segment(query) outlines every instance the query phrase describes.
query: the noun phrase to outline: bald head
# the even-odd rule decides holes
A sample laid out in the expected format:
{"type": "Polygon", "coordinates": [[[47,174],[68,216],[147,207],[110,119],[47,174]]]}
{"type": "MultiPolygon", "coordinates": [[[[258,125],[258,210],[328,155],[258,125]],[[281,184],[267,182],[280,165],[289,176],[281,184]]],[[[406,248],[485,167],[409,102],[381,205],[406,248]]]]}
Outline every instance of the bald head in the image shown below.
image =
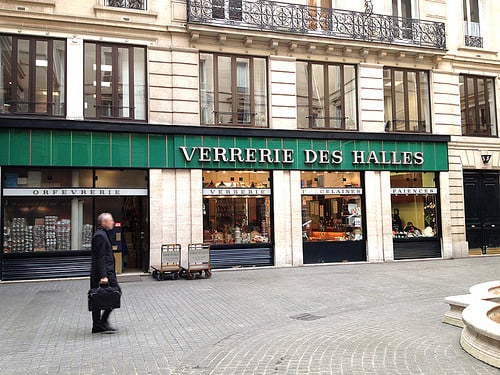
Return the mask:
{"type": "Polygon", "coordinates": [[[97,218],[97,223],[98,225],[103,227],[106,230],[110,230],[114,228],[114,221],[113,216],[109,213],[101,213],[97,218]]]}

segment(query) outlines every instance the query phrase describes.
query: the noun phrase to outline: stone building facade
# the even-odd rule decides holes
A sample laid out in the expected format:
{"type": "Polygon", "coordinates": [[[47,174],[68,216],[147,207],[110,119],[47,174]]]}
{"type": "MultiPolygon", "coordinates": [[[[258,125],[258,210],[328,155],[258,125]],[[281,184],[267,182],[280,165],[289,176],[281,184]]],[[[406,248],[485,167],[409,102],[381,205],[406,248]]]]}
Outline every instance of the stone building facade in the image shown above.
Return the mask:
{"type": "Polygon", "coordinates": [[[214,267],[282,266],[351,261],[379,262],[432,257],[453,258],[495,253],[500,246],[500,174],[500,151],[497,131],[499,46],[494,19],[500,8],[494,0],[435,1],[429,0],[332,0],[328,1],[176,0],[122,1],[1,0],[0,4],[2,73],[0,80],[0,166],[2,174],[2,279],[85,275],[88,265],[88,234],[95,226],[95,215],[101,210],[111,210],[122,226],[115,230],[127,241],[126,268],[147,271],[151,265],[161,263],[161,244],[182,244],[182,262],[187,263],[187,244],[210,242],[214,267]]]}

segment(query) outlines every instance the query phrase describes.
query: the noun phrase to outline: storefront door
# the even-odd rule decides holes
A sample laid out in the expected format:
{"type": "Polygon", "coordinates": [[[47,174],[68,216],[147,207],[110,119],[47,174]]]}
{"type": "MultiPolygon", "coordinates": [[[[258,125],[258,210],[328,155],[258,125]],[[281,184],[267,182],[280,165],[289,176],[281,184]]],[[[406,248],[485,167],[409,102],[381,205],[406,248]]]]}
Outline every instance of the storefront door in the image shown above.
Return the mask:
{"type": "Polygon", "coordinates": [[[121,253],[122,265],[123,272],[147,272],[149,263],[149,242],[146,237],[148,232],[147,227],[147,197],[133,196],[125,196],[127,197],[96,198],[95,203],[95,213],[108,212],[112,214],[117,225],[115,231],[119,232],[120,249],[114,249],[121,253]]]}
{"type": "Polygon", "coordinates": [[[470,255],[493,254],[500,254],[500,200],[499,196],[500,188],[500,173],[496,172],[490,172],[470,171],[464,173],[464,182],[466,233],[470,255]]]}

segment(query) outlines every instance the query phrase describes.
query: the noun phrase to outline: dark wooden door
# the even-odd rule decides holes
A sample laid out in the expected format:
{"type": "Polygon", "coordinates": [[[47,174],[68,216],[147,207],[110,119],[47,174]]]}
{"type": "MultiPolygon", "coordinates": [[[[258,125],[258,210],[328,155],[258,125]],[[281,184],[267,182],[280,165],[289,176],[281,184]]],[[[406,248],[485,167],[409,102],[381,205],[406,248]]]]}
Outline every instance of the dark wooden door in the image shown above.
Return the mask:
{"type": "Polygon", "coordinates": [[[500,185],[499,187],[500,175],[498,172],[464,172],[464,180],[466,235],[469,243],[469,251],[480,250],[483,255],[492,250],[500,248],[500,185]]]}

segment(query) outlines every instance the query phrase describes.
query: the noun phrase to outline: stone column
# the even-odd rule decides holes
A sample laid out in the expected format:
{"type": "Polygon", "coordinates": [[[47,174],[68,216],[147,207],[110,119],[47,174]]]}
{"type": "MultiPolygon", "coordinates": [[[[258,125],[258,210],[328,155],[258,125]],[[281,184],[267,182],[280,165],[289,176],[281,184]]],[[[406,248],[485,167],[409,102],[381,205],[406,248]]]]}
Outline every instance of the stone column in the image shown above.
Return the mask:
{"type": "Polygon", "coordinates": [[[151,264],[160,264],[161,244],[172,244],[179,243],[182,247],[182,263],[187,264],[187,252],[188,244],[203,242],[202,191],[202,174],[201,170],[180,169],[176,170],[164,169],[165,170],[153,169],[150,173],[150,220],[151,224],[150,233],[150,260],[151,264]]]}
{"type": "Polygon", "coordinates": [[[394,259],[393,239],[392,228],[392,211],[391,194],[390,171],[380,171],[380,175],[381,197],[382,221],[383,225],[381,229],[383,238],[383,247],[384,261],[393,261],[394,259]]]}
{"type": "Polygon", "coordinates": [[[294,58],[279,56],[270,56],[269,58],[270,90],[270,127],[274,129],[297,129],[296,89],[296,62],[294,58]]]}
{"type": "Polygon", "coordinates": [[[358,67],[358,97],[359,119],[359,131],[366,132],[385,132],[384,113],[383,73],[383,65],[362,63],[358,67]]]}
{"type": "Polygon", "coordinates": [[[448,219],[451,217],[450,202],[450,193],[449,172],[440,172],[439,175],[440,192],[439,190],[440,198],[441,224],[442,236],[441,240],[442,254],[443,259],[449,259],[453,257],[452,234],[452,227],[451,220],[448,219]]]}
{"type": "Polygon", "coordinates": [[[275,266],[291,266],[292,264],[291,216],[289,171],[276,170],[278,171],[273,171],[273,201],[274,217],[272,218],[274,227],[274,262],[275,266]]]}
{"type": "Polygon", "coordinates": [[[302,228],[302,206],[301,183],[300,185],[301,176],[300,171],[289,171],[290,175],[290,183],[291,215],[291,233],[292,255],[292,266],[303,266],[303,251],[302,228]]]}
{"type": "Polygon", "coordinates": [[[365,171],[365,188],[364,186],[365,197],[366,233],[367,237],[366,241],[367,249],[367,260],[370,262],[381,262],[384,260],[383,241],[383,217],[381,201],[382,197],[381,186],[380,172],[370,171],[365,171]]]}

